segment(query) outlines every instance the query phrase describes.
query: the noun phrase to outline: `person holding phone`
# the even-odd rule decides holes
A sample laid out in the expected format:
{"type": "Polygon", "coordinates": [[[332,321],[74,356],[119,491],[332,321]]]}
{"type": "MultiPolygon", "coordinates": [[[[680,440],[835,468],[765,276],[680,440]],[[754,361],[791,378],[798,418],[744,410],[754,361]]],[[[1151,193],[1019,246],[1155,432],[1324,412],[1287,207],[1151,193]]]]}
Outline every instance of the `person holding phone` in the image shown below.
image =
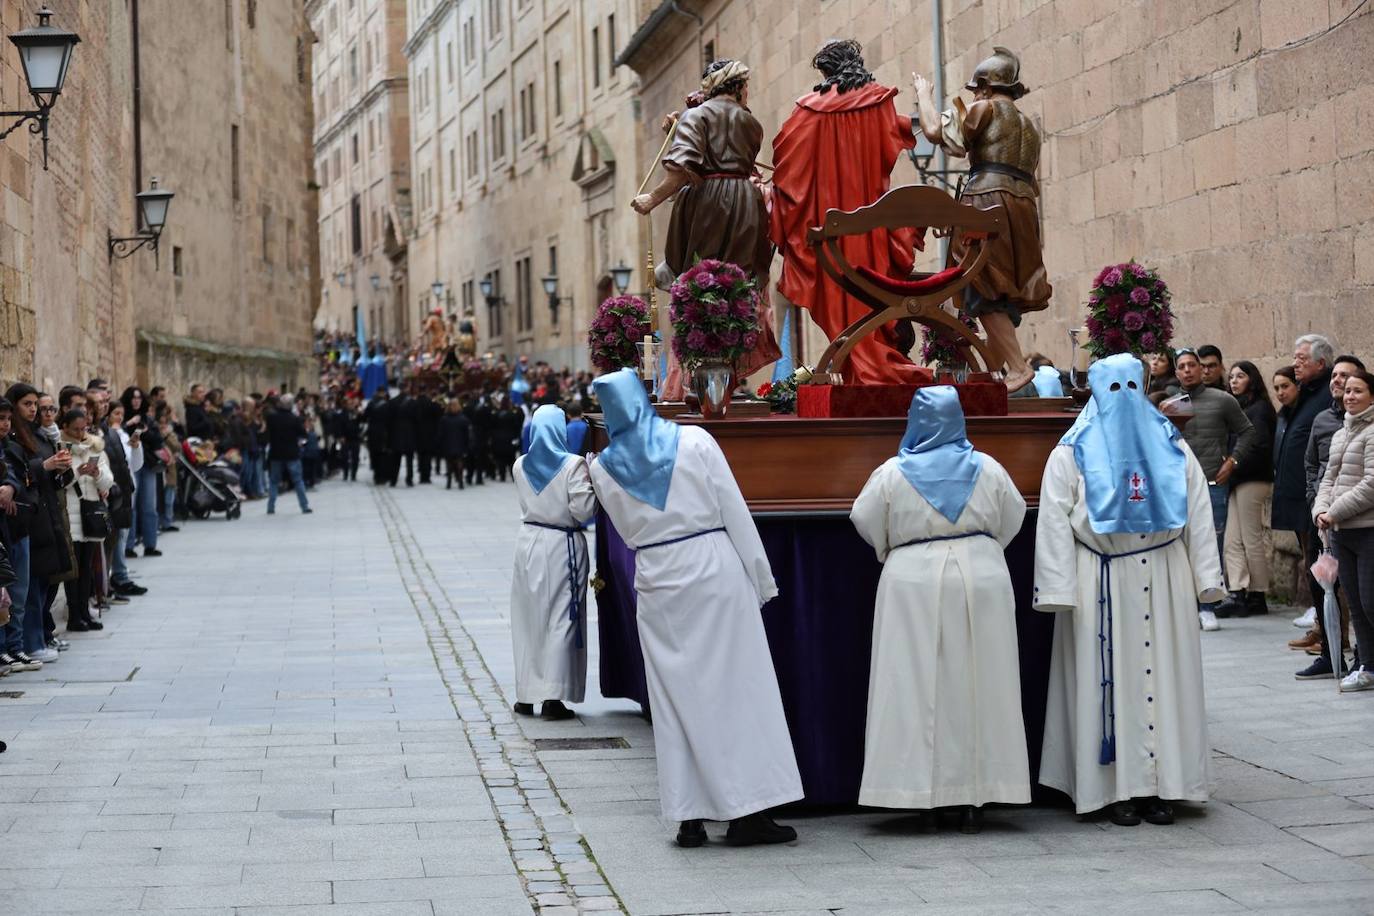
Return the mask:
{"type": "Polygon", "coordinates": [[[71,483],[62,491],[67,510],[68,524],[75,555],[77,576],[65,582],[68,605],[68,632],[78,632],[103,629],[103,625],[90,616],[90,604],[95,585],[95,557],[109,532],[94,531],[82,510],[82,502],[104,503],[114,482],[103,439],[88,432],[89,417],[85,408],[69,408],[59,419],[60,444],[68,451],[75,475],[71,483]]]}

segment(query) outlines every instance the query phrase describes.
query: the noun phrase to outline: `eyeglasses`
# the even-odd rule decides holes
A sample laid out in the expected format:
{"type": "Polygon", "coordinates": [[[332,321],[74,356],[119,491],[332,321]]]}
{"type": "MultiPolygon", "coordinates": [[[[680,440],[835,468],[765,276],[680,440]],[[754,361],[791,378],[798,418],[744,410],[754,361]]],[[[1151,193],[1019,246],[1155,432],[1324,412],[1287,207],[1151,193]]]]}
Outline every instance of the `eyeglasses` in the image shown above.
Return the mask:
{"type": "Polygon", "coordinates": [[[54,406],[39,406],[39,412],[44,413],[52,413],[54,414],[58,412],[58,408],[54,406]]]}

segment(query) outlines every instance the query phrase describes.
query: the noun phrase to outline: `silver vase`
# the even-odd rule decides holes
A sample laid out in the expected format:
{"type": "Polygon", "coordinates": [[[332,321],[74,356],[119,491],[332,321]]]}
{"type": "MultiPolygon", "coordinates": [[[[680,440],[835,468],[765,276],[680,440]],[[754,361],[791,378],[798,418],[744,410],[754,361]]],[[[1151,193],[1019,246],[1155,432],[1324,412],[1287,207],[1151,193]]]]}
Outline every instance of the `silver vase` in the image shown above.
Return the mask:
{"type": "Polygon", "coordinates": [[[707,419],[721,419],[725,417],[732,395],[732,366],[727,363],[707,363],[696,366],[692,371],[692,388],[698,399],[702,416],[707,419]]]}

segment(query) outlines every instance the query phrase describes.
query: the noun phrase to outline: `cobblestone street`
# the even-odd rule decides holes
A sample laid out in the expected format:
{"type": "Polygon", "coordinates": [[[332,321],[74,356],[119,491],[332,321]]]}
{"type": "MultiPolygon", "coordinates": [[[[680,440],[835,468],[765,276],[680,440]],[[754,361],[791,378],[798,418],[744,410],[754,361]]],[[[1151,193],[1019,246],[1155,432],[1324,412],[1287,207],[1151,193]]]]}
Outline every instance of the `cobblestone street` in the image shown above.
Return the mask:
{"type": "Polygon", "coordinates": [[[659,816],[651,731],[631,703],[599,698],[593,637],[587,702],[571,722],[513,721],[507,591],[517,517],[511,484],[448,492],[440,486],[392,489],[331,482],[311,496],[315,514],[302,517],[287,499],[272,518],[253,502],[238,522],[193,522],[166,540],[164,558],[137,560],[134,575],[151,592],[107,613],[103,633],[77,634],[58,663],[0,681],[0,735],[11,747],[0,759],[0,913],[125,912],[306,916],[569,914],[618,908],[633,914],[807,914],[1201,912],[1374,912],[1374,698],[1338,694],[1332,681],[1294,682],[1305,656],[1282,647],[1295,634],[1287,611],[1204,634],[1214,798],[1206,807],[1182,810],[1177,826],[1122,828],[1045,807],[992,810],[982,835],[918,834],[909,819],[876,811],[793,814],[802,839],[788,847],[677,849],[659,816]],[[623,738],[619,748],[583,750],[537,748],[538,738],[623,738]]]}

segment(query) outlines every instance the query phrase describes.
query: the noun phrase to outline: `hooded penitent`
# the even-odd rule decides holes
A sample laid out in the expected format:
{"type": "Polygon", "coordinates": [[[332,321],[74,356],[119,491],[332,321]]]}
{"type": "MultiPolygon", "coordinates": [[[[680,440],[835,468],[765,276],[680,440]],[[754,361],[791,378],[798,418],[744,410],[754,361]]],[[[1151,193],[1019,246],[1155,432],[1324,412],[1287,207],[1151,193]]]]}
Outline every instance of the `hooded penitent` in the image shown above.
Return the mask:
{"type": "Polygon", "coordinates": [[[1076,464],[1084,479],[1086,503],[1092,530],[1098,534],[1147,533],[1182,528],[1187,524],[1186,458],[1177,428],[1149,402],[1144,393],[1144,372],[1139,358],[1129,354],[1120,354],[1095,362],[1088,372],[1093,399],[1078,420],[1060,442],[1073,447],[1076,464]]]}

